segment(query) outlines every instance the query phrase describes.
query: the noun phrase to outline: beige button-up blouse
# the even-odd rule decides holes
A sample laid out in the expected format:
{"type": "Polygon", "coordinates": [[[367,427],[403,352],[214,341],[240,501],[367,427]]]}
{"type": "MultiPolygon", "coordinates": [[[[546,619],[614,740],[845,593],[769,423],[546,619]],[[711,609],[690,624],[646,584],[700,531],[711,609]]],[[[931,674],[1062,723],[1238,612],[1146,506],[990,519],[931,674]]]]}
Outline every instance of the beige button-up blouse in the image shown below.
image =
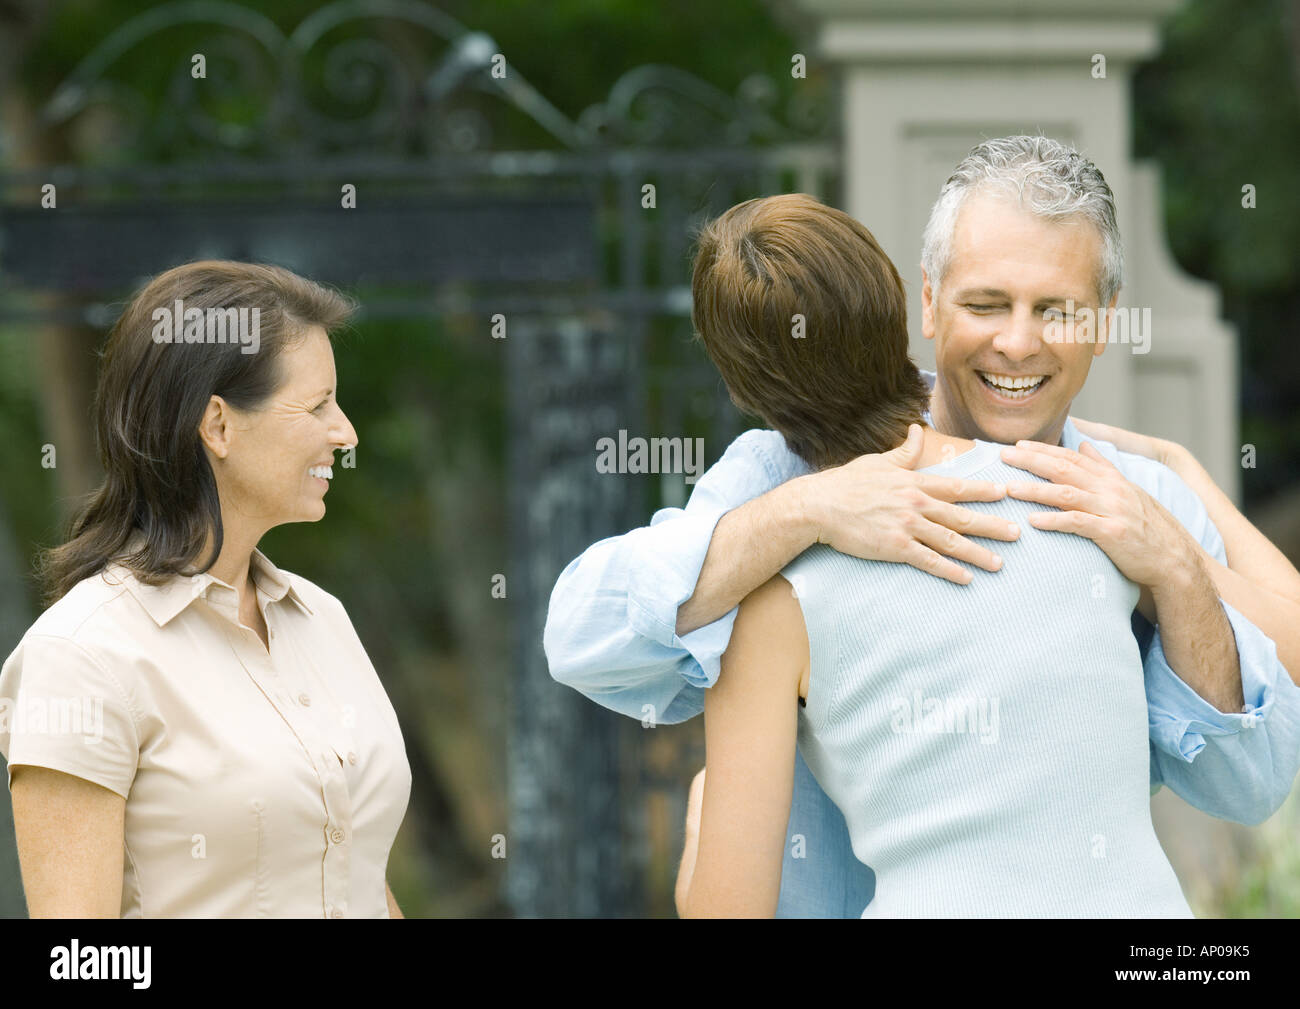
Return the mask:
{"type": "Polygon", "coordinates": [[[239,624],[237,591],[210,574],[173,578],[162,587],[146,586],[118,564],[80,582],[33,624],[0,670],[0,750],[10,763],[52,768],[96,783],[126,798],[122,917],[388,917],[385,866],[410,796],[411,773],[394,709],[340,601],[306,579],[278,569],[258,550],[250,566],[268,631],[269,650],[254,631],[239,624]]]}

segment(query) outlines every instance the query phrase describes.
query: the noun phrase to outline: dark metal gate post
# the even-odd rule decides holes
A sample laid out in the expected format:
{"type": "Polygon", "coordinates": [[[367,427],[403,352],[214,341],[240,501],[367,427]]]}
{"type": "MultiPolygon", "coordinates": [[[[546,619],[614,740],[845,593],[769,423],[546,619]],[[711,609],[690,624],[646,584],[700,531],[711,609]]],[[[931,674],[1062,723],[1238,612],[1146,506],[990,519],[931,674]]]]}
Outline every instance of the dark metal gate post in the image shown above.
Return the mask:
{"type": "Polygon", "coordinates": [[[530,917],[611,916],[637,913],[645,867],[631,865],[623,849],[619,779],[619,741],[623,718],[551,679],[541,642],[551,589],[564,566],[592,543],[627,528],[629,483],[623,475],[596,473],[596,441],[628,423],[622,416],[627,384],[626,349],[621,339],[571,320],[562,323],[517,325],[509,331],[511,573],[508,578],[515,651],[510,687],[508,762],[510,822],[507,838],[507,898],[518,915],[530,917]]]}

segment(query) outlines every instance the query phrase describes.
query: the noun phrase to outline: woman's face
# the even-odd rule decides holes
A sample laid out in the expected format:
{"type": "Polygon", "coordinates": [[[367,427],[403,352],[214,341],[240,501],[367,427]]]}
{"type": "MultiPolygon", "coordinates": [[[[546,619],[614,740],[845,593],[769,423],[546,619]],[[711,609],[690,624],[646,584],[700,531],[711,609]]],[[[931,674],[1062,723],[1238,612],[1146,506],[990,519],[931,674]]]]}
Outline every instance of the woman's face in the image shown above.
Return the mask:
{"type": "Polygon", "coordinates": [[[223,520],[244,523],[260,538],[261,532],[283,523],[320,520],[325,514],[324,497],[329,488],[329,480],[311,473],[332,466],[334,449],[358,445],[357,434],[336,399],[337,380],[331,344],[322,327],[312,327],[300,341],[286,347],[279,357],[281,384],[264,405],[251,411],[236,410],[214,398],[201,426],[221,497],[223,520]]]}

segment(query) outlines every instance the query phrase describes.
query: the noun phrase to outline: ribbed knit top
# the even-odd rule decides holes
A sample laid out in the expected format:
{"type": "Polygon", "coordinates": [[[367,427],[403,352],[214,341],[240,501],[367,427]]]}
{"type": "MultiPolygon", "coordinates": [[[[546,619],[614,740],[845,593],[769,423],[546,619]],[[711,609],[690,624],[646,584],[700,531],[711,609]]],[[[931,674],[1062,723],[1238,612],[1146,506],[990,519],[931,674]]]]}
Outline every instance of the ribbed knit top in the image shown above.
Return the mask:
{"type": "MultiPolygon", "coordinates": [[[[799,716],[799,746],[811,771],[845,816],[856,856],[876,873],[876,892],[862,917],[1191,917],[1191,912],[1152,828],[1147,708],[1141,658],[1130,622],[1139,591],[1092,541],[1072,534],[1035,529],[1026,516],[1047,506],[1010,499],[963,505],[1015,521],[1022,529],[1017,542],[983,541],[1004,557],[1001,571],[977,571],[970,585],[957,585],[902,564],[860,560],[818,544],[783,569],[800,602],[810,641],[811,665],[807,702],[799,716]]],[[[974,449],[923,472],[1001,482],[1041,479],[1000,461],[1000,445],[979,441],[974,449]]]]}

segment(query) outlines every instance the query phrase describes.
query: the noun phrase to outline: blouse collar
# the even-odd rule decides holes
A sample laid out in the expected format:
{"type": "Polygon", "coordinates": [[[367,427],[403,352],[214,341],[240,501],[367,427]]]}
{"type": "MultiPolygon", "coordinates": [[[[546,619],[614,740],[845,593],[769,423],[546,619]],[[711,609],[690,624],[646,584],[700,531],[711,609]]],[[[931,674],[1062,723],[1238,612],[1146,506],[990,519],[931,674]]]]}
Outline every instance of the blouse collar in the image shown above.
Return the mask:
{"type": "MultiPolygon", "coordinates": [[[[118,562],[107,566],[106,571],[125,586],[161,628],[201,595],[220,608],[237,610],[238,594],[233,587],[208,572],[191,575],[172,575],[160,585],[149,585],[139,579],[133,571],[118,562]],[[210,599],[207,593],[216,586],[210,599]]],[[[256,547],[252,552],[250,565],[257,588],[270,602],[280,602],[287,596],[310,617],[314,612],[294,587],[288,575],[279,569],[256,547]]],[[[126,553],[134,553],[143,541],[143,534],[137,530],[127,542],[126,553]]]]}

